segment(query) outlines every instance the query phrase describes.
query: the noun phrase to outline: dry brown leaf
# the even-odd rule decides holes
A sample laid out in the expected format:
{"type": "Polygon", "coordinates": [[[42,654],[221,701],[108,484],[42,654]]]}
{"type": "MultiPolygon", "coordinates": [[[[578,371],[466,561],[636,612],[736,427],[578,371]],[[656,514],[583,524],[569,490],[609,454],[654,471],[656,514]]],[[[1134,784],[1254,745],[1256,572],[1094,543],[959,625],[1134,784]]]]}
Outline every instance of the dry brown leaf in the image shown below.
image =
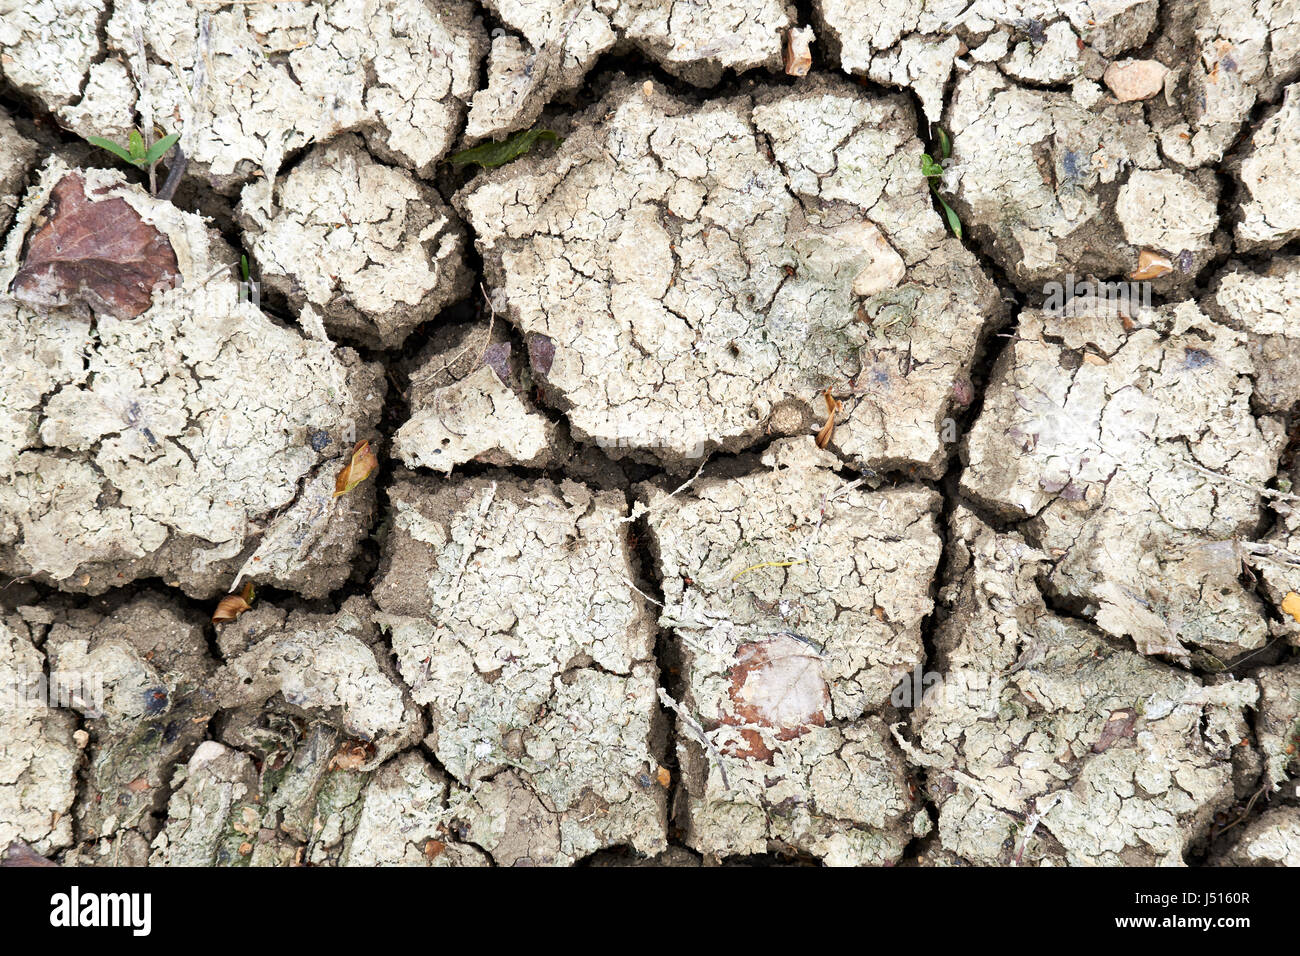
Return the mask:
{"type": "Polygon", "coordinates": [[[227,595],[220,600],[212,618],[213,623],[224,623],[233,621],[250,609],[255,598],[255,590],[253,585],[250,581],[239,595],[227,595]]]}
{"type": "Polygon", "coordinates": [[[1130,274],[1131,280],[1142,281],[1156,279],[1173,271],[1173,263],[1169,258],[1151,250],[1140,250],[1137,269],[1130,274]]]}
{"type": "Polygon", "coordinates": [[[368,440],[361,440],[354,447],[349,462],[338,474],[334,495],[336,498],[351,491],[378,468],[378,459],[370,448],[368,440]]]}
{"type": "Polygon", "coordinates": [[[667,788],[671,785],[672,777],[670,771],[666,768],[660,767],[657,773],[657,778],[659,783],[662,787],[667,788]]]}
{"type": "Polygon", "coordinates": [[[374,754],[373,746],[360,741],[350,741],[342,744],[329,765],[330,769],[336,769],[348,771],[359,770],[374,754]]]}
{"type": "Polygon", "coordinates": [[[433,860],[442,854],[445,850],[445,842],[431,839],[426,842],[424,849],[426,859],[433,860]]]}
{"type": "Polygon", "coordinates": [[[813,36],[812,29],[795,27],[787,29],[784,60],[784,70],[787,75],[798,77],[806,76],[811,68],[812,60],[810,45],[813,36]]]}
{"type": "Polygon", "coordinates": [[[9,846],[7,850],[0,854],[0,867],[56,867],[59,865],[53,861],[41,856],[24,843],[15,840],[9,846]]]}
{"type": "Polygon", "coordinates": [[[811,727],[825,725],[825,714],[830,706],[829,692],[822,671],[822,661],[813,649],[793,637],[780,635],[742,645],[737,649],[735,662],[730,669],[731,684],[729,693],[734,713],[723,719],[722,723],[741,727],[740,733],[746,744],[727,748],[727,752],[739,757],[768,761],[774,755],[754,726],[773,728],[777,740],[792,740],[808,732],[811,727]]]}
{"type": "Polygon", "coordinates": [[[12,290],[15,298],[36,306],[61,306],[82,301],[94,310],[122,319],[135,318],[151,306],[155,287],[176,285],[181,278],[175,253],[165,234],[149,224],[121,197],[96,201],[86,198],[84,180],[80,174],[68,173],[54,186],[42,223],[30,239],[24,263],[13,279],[12,290]]]}
{"type": "Polygon", "coordinates": [[[832,396],[831,388],[827,387],[823,394],[827,407],[828,420],[819,432],[816,439],[816,443],[819,448],[826,448],[832,439],[834,434],[836,414],[842,409],[842,403],[832,396]]]}
{"type": "Polygon", "coordinates": [[[1134,727],[1138,717],[1137,711],[1133,708],[1124,708],[1111,712],[1102,730],[1100,737],[1091,750],[1095,753],[1102,753],[1116,742],[1134,735],[1134,727]]]}

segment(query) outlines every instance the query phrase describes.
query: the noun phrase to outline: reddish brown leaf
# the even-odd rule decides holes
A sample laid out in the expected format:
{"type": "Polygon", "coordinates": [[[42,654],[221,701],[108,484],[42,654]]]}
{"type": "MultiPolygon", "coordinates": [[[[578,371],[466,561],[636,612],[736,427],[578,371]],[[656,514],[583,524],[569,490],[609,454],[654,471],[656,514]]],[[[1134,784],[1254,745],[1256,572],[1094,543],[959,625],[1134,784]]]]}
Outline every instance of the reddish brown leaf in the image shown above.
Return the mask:
{"type": "Polygon", "coordinates": [[[57,867],[58,864],[38,854],[25,844],[19,841],[13,841],[0,858],[0,866],[7,867],[57,867]]]}
{"type": "Polygon", "coordinates": [[[336,480],[336,486],[334,494],[336,498],[352,490],[374,471],[378,468],[378,460],[374,452],[370,449],[368,441],[362,440],[355,445],[349,462],[339,473],[336,480]]]}
{"type": "Polygon", "coordinates": [[[47,307],[83,302],[95,310],[123,319],[135,318],[151,307],[154,287],[179,284],[181,279],[174,250],[164,234],[144,221],[124,199],[87,200],[82,176],[72,172],[61,179],[53,189],[50,203],[42,213],[44,221],[29,239],[25,261],[12,283],[14,297],[31,305],[47,307]]]}
{"type": "Polygon", "coordinates": [[[740,731],[746,745],[727,748],[732,755],[767,761],[774,753],[763,741],[762,735],[749,724],[774,729],[777,740],[791,740],[808,732],[811,727],[825,725],[825,714],[831,704],[819,657],[810,647],[793,638],[779,635],[765,640],[740,645],[736,653],[736,660],[730,671],[731,683],[729,693],[734,713],[723,719],[723,723],[744,728],[740,731]]]}
{"type": "Polygon", "coordinates": [[[445,851],[446,846],[443,841],[435,840],[431,840],[426,841],[424,850],[426,858],[431,861],[435,859],[445,851]]]}
{"type": "Polygon", "coordinates": [[[1101,735],[1092,749],[1094,753],[1102,753],[1119,740],[1133,736],[1134,728],[1138,715],[1134,708],[1124,708],[1111,712],[1102,730],[1101,735]]]}

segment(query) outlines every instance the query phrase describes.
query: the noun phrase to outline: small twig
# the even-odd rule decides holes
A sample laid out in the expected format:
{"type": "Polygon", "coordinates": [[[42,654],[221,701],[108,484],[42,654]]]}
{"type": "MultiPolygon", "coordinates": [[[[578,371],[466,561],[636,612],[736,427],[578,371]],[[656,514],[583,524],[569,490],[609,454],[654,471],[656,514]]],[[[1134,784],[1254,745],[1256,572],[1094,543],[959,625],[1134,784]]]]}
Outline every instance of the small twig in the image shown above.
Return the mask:
{"type": "Polygon", "coordinates": [[[496,311],[492,299],[484,285],[480,282],[480,288],[488,305],[490,312],[490,318],[484,345],[477,360],[474,364],[472,371],[482,365],[487,349],[492,345],[492,336],[496,319],[496,311]]]}
{"type": "Polygon", "coordinates": [[[616,519],[614,524],[623,524],[635,521],[642,517],[655,513],[665,507],[675,497],[691,486],[699,477],[708,461],[707,457],[699,466],[691,478],[685,482],[672,492],[662,501],[652,507],[647,506],[641,502],[637,502],[629,515],[616,519]]]}
{"type": "Polygon", "coordinates": [[[1267,783],[1253,794],[1242,813],[1234,820],[1230,823],[1226,825],[1219,831],[1219,835],[1221,835],[1233,827],[1242,822],[1249,816],[1255,804],[1268,787],[1267,783]]]}
{"type": "MultiPolygon", "coordinates": [[[[160,190],[155,193],[156,198],[167,201],[171,200],[180,184],[188,162],[187,158],[177,142],[170,152],[171,159],[168,168],[168,174],[160,190]]],[[[150,174],[152,179],[153,173],[153,167],[151,167],[150,174]]]]}
{"type": "Polygon", "coordinates": [[[724,789],[731,790],[728,777],[720,753],[708,738],[702,726],[687,714],[682,706],[667,694],[663,688],[658,688],[658,697],[664,705],[673,710],[686,727],[694,733],[704,745],[717,764],[724,789]]]}
{"type": "MultiPolygon", "coordinates": [[[[1066,790],[1057,790],[1051,794],[1046,806],[1040,811],[1036,809],[1028,815],[1025,829],[1017,841],[1019,845],[1012,858],[1012,866],[1019,866],[1026,848],[1035,830],[1043,818],[1065,795],[1066,790]]],[[[1037,799],[1034,806],[1037,807],[1037,799]]]]}

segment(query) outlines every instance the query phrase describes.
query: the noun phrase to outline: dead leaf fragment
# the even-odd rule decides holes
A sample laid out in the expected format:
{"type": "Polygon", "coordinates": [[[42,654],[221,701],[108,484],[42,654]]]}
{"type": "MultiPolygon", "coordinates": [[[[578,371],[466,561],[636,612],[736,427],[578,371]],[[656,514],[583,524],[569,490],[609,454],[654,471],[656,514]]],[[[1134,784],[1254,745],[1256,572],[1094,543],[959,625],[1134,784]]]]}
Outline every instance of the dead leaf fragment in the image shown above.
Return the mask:
{"type": "Polygon", "coordinates": [[[58,307],[81,301],[97,312],[123,319],[135,318],[151,307],[155,287],[179,285],[181,278],[175,253],[167,237],[138,214],[123,198],[92,201],[86,198],[82,175],[70,172],[55,185],[41,225],[29,239],[25,260],[12,282],[14,298],[35,306],[58,307]]]}
{"type": "Polygon", "coordinates": [[[339,473],[337,478],[333,497],[338,497],[351,491],[378,468],[378,459],[370,448],[368,440],[361,440],[354,447],[349,461],[339,473]]]}
{"type": "Polygon", "coordinates": [[[350,741],[342,744],[330,763],[329,768],[347,771],[355,771],[363,767],[366,762],[372,758],[375,752],[373,746],[360,741],[350,741]]]}
{"type": "Polygon", "coordinates": [[[667,788],[671,785],[672,778],[671,773],[667,768],[660,767],[657,773],[657,780],[662,787],[667,788]]]}
{"type": "Polygon", "coordinates": [[[24,843],[14,840],[0,858],[0,867],[56,867],[59,865],[53,861],[41,856],[24,843]]]}
{"type": "Polygon", "coordinates": [[[223,623],[234,621],[243,613],[251,609],[252,603],[255,599],[254,585],[250,581],[244,588],[240,594],[227,595],[220,600],[212,618],[212,623],[223,623]]]}
{"type": "Polygon", "coordinates": [[[1131,707],[1112,711],[1103,727],[1099,738],[1092,748],[1094,753],[1102,753],[1119,740],[1133,736],[1135,723],[1138,717],[1137,711],[1131,707]]]}
{"type": "Polygon", "coordinates": [[[1281,603],[1281,610],[1285,613],[1289,615],[1298,622],[1300,622],[1300,595],[1296,592],[1292,591],[1287,593],[1281,603]]]}
{"type": "Polygon", "coordinates": [[[832,396],[831,388],[827,387],[823,394],[827,407],[828,418],[826,423],[818,433],[816,443],[819,448],[826,448],[833,438],[835,426],[835,416],[842,408],[842,403],[832,396]]]}
{"type": "Polygon", "coordinates": [[[426,858],[431,861],[435,859],[445,851],[446,846],[443,841],[430,839],[425,843],[424,851],[426,858]]]}
{"type": "Polygon", "coordinates": [[[795,27],[787,30],[784,60],[784,70],[787,75],[798,77],[803,77],[809,72],[812,62],[810,45],[814,38],[813,30],[807,27],[803,28],[795,27]]]}
{"type": "Polygon", "coordinates": [[[1137,281],[1146,281],[1156,279],[1173,271],[1173,263],[1169,258],[1151,250],[1140,250],[1137,269],[1130,274],[1131,279],[1137,281]]]}
{"type": "Polygon", "coordinates": [[[734,712],[721,722],[740,727],[744,745],[728,747],[726,751],[737,757],[769,760],[774,754],[755,727],[773,728],[777,740],[792,740],[808,732],[813,726],[825,726],[825,714],[830,705],[829,692],[822,671],[822,659],[812,648],[793,637],[780,635],[742,645],[736,652],[735,663],[730,670],[731,684],[729,694],[734,712]]]}

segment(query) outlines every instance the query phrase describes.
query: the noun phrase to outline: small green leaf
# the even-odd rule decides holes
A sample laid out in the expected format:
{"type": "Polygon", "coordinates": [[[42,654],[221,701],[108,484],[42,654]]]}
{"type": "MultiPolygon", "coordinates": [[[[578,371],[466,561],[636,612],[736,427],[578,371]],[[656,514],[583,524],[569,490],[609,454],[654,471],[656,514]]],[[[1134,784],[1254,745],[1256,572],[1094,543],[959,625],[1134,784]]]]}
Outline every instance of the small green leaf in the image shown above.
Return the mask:
{"type": "Polygon", "coordinates": [[[949,225],[957,239],[963,239],[962,225],[956,212],[936,193],[936,197],[944,211],[949,225]]]}
{"type": "Polygon", "coordinates": [[[143,165],[150,166],[162,159],[173,146],[180,138],[180,133],[172,133],[159,140],[150,147],[143,160],[143,165]]]}
{"type": "Polygon", "coordinates": [[[145,153],[145,149],[142,134],[136,129],[132,129],[128,138],[130,159],[133,163],[139,164],[144,159],[145,153]]]}
{"type": "Polygon", "coordinates": [[[473,163],[485,168],[495,168],[515,160],[529,151],[538,140],[560,142],[561,138],[551,130],[543,129],[532,129],[519,132],[500,142],[489,142],[460,152],[450,157],[449,162],[457,166],[473,163]]]}
{"type": "Polygon", "coordinates": [[[952,153],[950,137],[942,127],[936,127],[936,131],[941,153],[944,159],[950,158],[952,153]]]}
{"type": "Polygon", "coordinates": [[[943,173],[943,167],[938,163],[927,153],[921,154],[921,168],[924,176],[931,179],[941,177],[943,173]]]}
{"type": "Polygon", "coordinates": [[[121,159],[127,162],[132,162],[131,156],[127,150],[118,144],[104,138],[95,136],[88,136],[87,140],[90,144],[97,147],[110,152],[121,159]]]}
{"type": "Polygon", "coordinates": [[[250,273],[248,259],[246,254],[241,254],[240,258],[241,278],[246,284],[249,280],[250,273]]]}

